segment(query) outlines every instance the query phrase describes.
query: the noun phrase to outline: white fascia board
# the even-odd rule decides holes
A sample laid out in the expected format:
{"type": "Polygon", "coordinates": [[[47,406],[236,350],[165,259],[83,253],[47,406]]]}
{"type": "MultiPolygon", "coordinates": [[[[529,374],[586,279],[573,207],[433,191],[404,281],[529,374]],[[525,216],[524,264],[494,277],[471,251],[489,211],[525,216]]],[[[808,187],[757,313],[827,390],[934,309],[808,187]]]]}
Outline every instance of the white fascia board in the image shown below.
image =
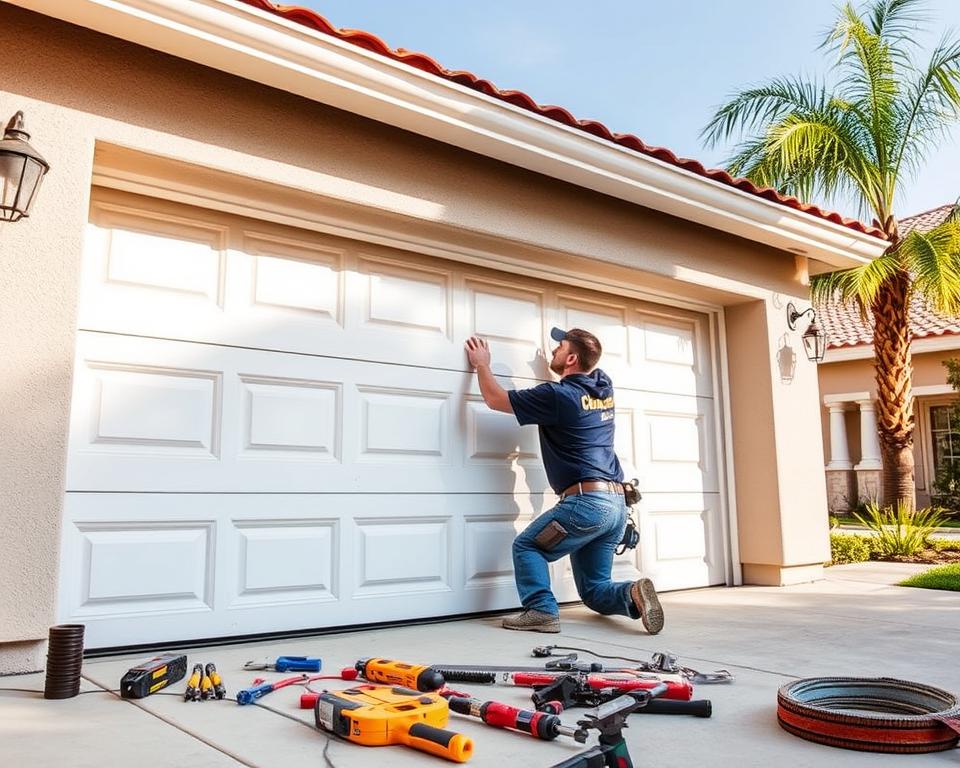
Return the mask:
{"type": "Polygon", "coordinates": [[[16,5],[283,90],[561,180],[757,242],[817,259],[838,268],[857,266],[883,254],[886,241],[778,204],[641,154],[521,108],[423,72],[272,14],[231,0],[12,0],[16,5]]]}
{"type": "MultiPolygon", "coordinates": [[[[954,334],[944,334],[946,335],[914,338],[911,343],[911,355],[955,350],[960,351],[960,335],[954,334]]],[[[874,358],[873,344],[868,343],[850,346],[828,349],[821,364],[874,358]]]]}

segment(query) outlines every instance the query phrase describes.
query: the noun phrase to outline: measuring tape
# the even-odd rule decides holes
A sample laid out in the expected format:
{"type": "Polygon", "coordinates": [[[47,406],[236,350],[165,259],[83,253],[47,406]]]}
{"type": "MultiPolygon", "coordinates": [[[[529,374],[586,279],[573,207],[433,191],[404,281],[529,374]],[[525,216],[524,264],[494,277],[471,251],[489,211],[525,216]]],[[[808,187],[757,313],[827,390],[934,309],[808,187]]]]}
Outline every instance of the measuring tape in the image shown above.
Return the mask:
{"type": "Polygon", "coordinates": [[[778,719],[781,726],[790,733],[814,742],[853,750],[892,753],[920,753],[946,750],[955,747],[960,739],[960,704],[956,696],[940,689],[918,683],[888,678],[823,677],[802,679],[782,686],[778,692],[778,719]]]}

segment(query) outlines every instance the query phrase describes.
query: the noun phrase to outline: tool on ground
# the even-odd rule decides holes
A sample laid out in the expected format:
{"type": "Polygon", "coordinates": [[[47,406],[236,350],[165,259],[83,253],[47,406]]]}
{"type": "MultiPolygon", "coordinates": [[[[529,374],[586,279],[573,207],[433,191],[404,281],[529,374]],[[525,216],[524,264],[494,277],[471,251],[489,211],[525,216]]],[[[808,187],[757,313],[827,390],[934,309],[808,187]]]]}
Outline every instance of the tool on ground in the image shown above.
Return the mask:
{"type": "Polygon", "coordinates": [[[633,768],[632,760],[622,733],[623,729],[628,727],[627,719],[630,714],[642,710],[656,697],[664,693],[666,688],[658,688],[647,691],[633,691],[604,704],[578,721],[578,726],[585,730],[595,729],[599,731],[598,745],[587,750],[574,757],[556,764],[550,768],[633,768]]]}
{"type": "Polygon", "coordinates": [[[317,680],[326,679],[355,680],[357,676],[356,670],[349,668],[344,668],[339,675],[319,675],[309,676],[304,673],[300,675],[273,682],[265,682],[258,678],[251,687],[238,691],[236,699],[238,705],[246,705],[276,690],[293,685],[306,685],[317,680]]]}
{"type": "Polygon", "coordinates": [[[226,694],[226,690],[221,677],[213,663],[207,663],[205,667],[206,676],[209,678],[213,686],[214,695],[216,699],[221,700],[225,698],[226,694]]]}
{"type": "Polygon", "coordinates": [[[595,662],[578,662],[577,653],[555,654],[555,650],[579,651],[602,658],[617,659],[631,663],[635,670],[654,673],[679,674],[694,684],[706,684],[729,683],[734,681],[733,675],[726,669],[717,670],[711,673],[704,673],[679,664],[678,656],[670,653],[655,652],[649,662],[625,657],[607,656],[585,649],[555,645],[533,647],[531,655],[538,658],[557,656],[562,657],[551,662],[547,662],[547,668],[568,668],[583,671],[605,671],[601,664],[598,669],[583,670],[586,665],[594,666],[595,662]]]}
{"type": "Polygon", "coordinates": [[[421,665],[413,665],[408,663],[382,658],[370,657],[361,659],[356,662],[355,668],[363,678],[371,682],[398,686],[415,689],[422,692],[435,691],[442,687],[445,681],[444,676],[432,667],[421,665]]]}
{"type": "Polygon", "coordinates": [[[202,664],[195,664],[188,680],[186,689],[184,695],[184,701],[200,701],[201,697],[200,688],[204,672],[202,664]]]}
{"type": "Polygon", "coordinates": [[[664,685],[663,699],[670,699],[673,704],[689,704],[692,696],[692,687],[684,681],[652,681],[645,679],[625,679],[612,675],[565,674],[551,679],[547,676],[525,674],[521,676],[525,682],[517,683],[537,687],[531,697],[536,710],[555,702],[560,702],[563,707],[594,707],[605,703],[619,695],[639,690],[652,690],[664,685]],[[526,680],[535,676],[536,680],[526,680]]]}
{"type": "Polygon", "coordinates": [[[312,672],[319,672],[322,665],[321,659],[312,657],[298,656],[280,656],[274,661],[264,660],[259,662],[255,661],[249,661],[244,664],[244,670],[253,671],[266,671],[287,672],[291,671],[312,672]]]}
{"type": "Polygon", "coordinates": [[[201,700],[206,700],[214,698],[215,694],[214,687],[212,680],[204,668],[204,672],[201,678],[200,693],[201,700]]]}
{"type": "Polygon", "coordinates": [[[122,677],[120,683],[121,698],[143,698],[180,680],[186,675],[187,667],[187,656],[180,654],[164,654],[150,659],[129,669],[122,677]]]}
{"type": "Polygon", "coordinates": [[[466,762],[473,755],[473,742],[469,737],[442,728],[447,724],[449,713],[448,702],[436,693],[421,692],[404,687],[362,684],[346,690],[322,692],[315,703],[315,719],[317,727],[355,743],[370,746],[400,744],[457,762],[466,762]]]}
{"type": "Polygon", "coordinates": [[[778,692],[778,721],[785,730],[804,739],[827,745],[862,751],[906,754],[941,751],[956,747],[960,738],[960,702],[956,696],[938,688],[918,683],[888,678],[824,677],[803,679],[783,685],[778,692]]]}
{"type": "Polygon", "coordinates": [[[580,743],[585,743],[587,736],[587,731],[583,729],[576,729],[564,726],[557,715],[544,712],[519,709],[497,701],[485,701],[472,697],[446,695],[450,710],[458,714],[474,717],[491,726],[521,732],[542,740],[552,740],[561,735],[574,739],[580,743]]]}
{"type": "MultiPolygon", "coordinates": [[[[663,698],[685,702],[692,698],[693,686],[679,675],[660,675],[630,671],[595,673],[538,670],[534,671],[518,671],[514,669],[501,669],[494,667],[476,667],[435,665],[430,668],[441,675],[446,681],[457,683],[494,684],[541,688],[552,685],[557,681],[568,676],[576,680],[579,687],[586,691],[610,689],[622,693],[633,690],[651,689],[663,683],[668,686],[663,698]]],[[[553,698],[567,706],[572,706],[558,696],[553,698]]]]}

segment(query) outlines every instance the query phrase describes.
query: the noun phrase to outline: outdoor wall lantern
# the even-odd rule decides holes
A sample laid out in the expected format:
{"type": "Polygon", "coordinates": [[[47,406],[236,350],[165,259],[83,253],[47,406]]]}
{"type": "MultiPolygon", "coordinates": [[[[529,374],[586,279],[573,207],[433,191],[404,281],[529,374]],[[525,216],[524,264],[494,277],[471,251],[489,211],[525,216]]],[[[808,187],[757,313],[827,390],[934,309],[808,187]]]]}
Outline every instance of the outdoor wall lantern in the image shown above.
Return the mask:
{"type": "Polygon", "coordinates": [[[811,314],[811,321],[802,336],[802,340],[807,358],[813,362],[820,362],[824,358],[826,346],[826,334],[817,323],[815,310],[811,307],[802,312],[798,312],[792,302],[787,304],[787,317],[789,330],[796,330],[796,324],[797,320],[807,314],[811,314]]]}
{"type": "Polygon", "coordinates": [[[36,150],[32,148],[28,142],[29,136],[24,127],[23,111],[19,111],[8,121],[0,147],[0,221],[17,221],[23,217],[28,216],[43,177],[49,169],[49,165],[36,150]]]}

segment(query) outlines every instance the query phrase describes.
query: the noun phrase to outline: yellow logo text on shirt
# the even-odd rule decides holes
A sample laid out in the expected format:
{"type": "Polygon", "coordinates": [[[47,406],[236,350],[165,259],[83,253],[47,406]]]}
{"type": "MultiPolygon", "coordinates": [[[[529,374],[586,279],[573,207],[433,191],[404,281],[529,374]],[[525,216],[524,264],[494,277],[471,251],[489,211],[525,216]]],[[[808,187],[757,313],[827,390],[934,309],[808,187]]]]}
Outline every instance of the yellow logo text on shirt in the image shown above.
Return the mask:
{"type": "Polygon", "coordinates": [[[605,410],[614,408],[614,398],[611,396],[604,399],[593,398],[587,395],[583,395],[581,398],[581,403],[583,410],[605,410]]]}

